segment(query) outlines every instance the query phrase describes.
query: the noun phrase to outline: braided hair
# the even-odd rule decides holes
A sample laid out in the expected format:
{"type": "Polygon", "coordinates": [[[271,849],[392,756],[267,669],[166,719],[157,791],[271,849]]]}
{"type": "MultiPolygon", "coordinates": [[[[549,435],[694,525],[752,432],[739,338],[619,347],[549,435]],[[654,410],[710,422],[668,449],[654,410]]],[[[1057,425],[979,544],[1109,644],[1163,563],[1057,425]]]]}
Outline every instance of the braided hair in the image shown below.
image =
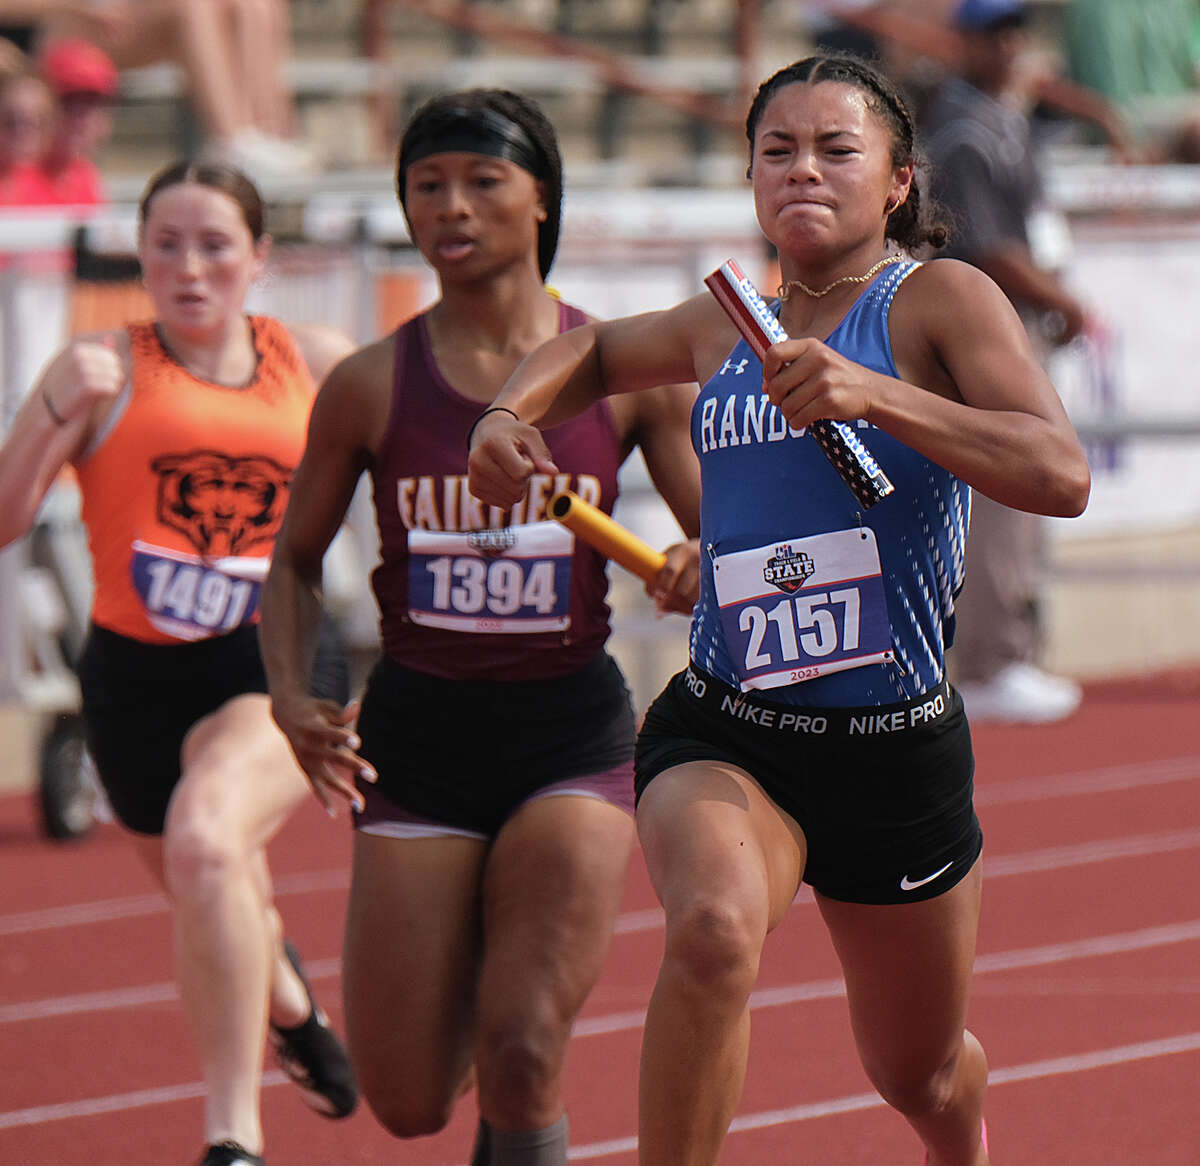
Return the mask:
{"type": "Polygon", "coordinates": [[[406,214],[406,179],[410,150],[414,144],[436,132],[443,121],[465,110],[490,110],[503,116],[522,130],[533,146],[537,159],[534,177],[543,182],[546,219],[538,226],[538,261],[542,279],[546,278],[554,261],[560,234],[563,181],[563,168],[555,129],[541,109],[532,99],[506,89],[476,88],[437,96],[427,101],[411,116],[397,150],[396,185],[398,199],[406,214]]]}
{"type": "Polygon", "coordinates": [[[915,119],[901,91],[885,74],[863,59],[848,54],[809,57],[782,68],[762,83],[756,93],[747,116],[746,129],[752,159],[757,128],[768,103],[782,88],[799,83],[813,85],[824,80],[852,86],[863,93],[868,106],[890,133],[892,144],[891,161],[893,166],[914,165],[914,173],[907,200],[895,209],[888,218],[885,235],[911,252],[924,247],[941,248],[949,241],[949,227],[937,217],[937,207],[928,205],[922,198],[918,175],[925,165],[916,148],[915,119]]]}

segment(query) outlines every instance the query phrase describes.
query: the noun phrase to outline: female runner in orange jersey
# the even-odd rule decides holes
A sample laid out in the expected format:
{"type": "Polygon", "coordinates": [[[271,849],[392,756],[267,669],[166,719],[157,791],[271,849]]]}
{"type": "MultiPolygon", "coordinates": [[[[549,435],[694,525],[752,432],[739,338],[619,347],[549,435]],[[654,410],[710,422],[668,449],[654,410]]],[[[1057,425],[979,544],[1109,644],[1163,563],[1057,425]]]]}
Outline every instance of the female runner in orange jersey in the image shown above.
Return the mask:
{"type": "Polygon", "coordinates": [[[348,1059],[312,998],[274,907],[264,847],[305,795],[308,785],[271,718],[257,639],[257,598],[303,445],[316,382],[350,347],[349,339],[326,327],[289,328],[271,317],[246,315],[243,301],[270,252],[259,194],[242,173],[225,167],[178,163],[153,178],[140,205],[139,256],[156,319],[77,338],[52,360],[17,415],[0,455],[0,546],[28,532],[46,490],[68,462],[78,475],[95,576],[92,624],[80,668],[87,741],[114,811],[170,896],[174,919],[176,969],[180,993],[203,1063],[207,1091],[204,1166],[261,1166],[263,1142],[258,1101],[264,1032],[314,1108],[336,1118],[352,1111],[357,1097],[348,1059]]]}

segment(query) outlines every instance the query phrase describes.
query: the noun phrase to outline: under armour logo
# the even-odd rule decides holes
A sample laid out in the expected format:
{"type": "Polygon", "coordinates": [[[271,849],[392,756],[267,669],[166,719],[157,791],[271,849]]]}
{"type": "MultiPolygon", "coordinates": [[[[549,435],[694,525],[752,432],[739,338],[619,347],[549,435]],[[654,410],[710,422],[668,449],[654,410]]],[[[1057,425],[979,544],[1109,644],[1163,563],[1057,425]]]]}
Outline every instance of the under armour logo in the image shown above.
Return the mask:
{"type": "Polygon", "coordinates": [[[729,372],[739,375],[743,372],[749,362],[748,358],[743,358],[735,365],[731,359],[727,358],[720,370],[718,375],[722,375],[729,372]]]}

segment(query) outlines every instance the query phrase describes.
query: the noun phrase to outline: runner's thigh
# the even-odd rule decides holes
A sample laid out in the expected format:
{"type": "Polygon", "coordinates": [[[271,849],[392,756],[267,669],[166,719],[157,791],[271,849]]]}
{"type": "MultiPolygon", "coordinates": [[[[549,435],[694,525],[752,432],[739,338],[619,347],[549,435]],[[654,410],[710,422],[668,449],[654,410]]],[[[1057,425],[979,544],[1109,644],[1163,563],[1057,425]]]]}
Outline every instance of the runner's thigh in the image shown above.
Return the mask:
{"type": "Polygon", "coordinates": [[[182,775],[168,805],[166,833],[176,832],[187,823],[203,823],[241,841],[241,845],[251,850],[264,846],[308,793],[308,784],[296,763],[287,742],[271,718],[268,697],[261,693],[248,693],[230,699],[188,731],[182,747],[182,775]]]}
{"type": "Polygon", "coordinates": [[[941,896],[912,904],[868,905],[839,902],[818,894],[817,899],[843,968],[853,1029],[863,1065],[876,1083],[924,1079],[941,1068],[961,1046],[974,959],[980,900],[981,866],[979,860],[965,878],[941,896]]]}
{"type": "MultiPolygon", "coordinates": [[[[354,841],[353,875],[347,914],[343,978],[348,1043],[364,1092],[378,1113],[381,1106],[399,1106],[424,1119],[449,1107],[468,1079],[472,1057],[479,956],[479,885],[487,844],[485,840],[465,837],[398,839],[358,832],[354,841]]],[[[392,1113],[396,1125],[408,1125],[409,1114],[392,1113]]]]}
{"type": "Polygon", "coordinates": [[[637,818],[639,835],[652,883],[670,918],[686,915],[689,904],[701,906],[715,902],[740,911],[756,930],[764,934],[780,922],[798,890],[806,859],[806,844],[802,831],[791,817],[782,811],[744,770],[728,762],[693,761],[666,770],[650,780],[639,801],[637,818]]]}
{"type": "Polygon", "coordinates": [[[599,974],[608,949],[623,891],[634,835],[633,819],[627,812],[599,798],[576,795],[554,795],[535,798],[518,809],[500,831],[488,860],[484,878],[484,916],[487,941],[480,1001],[483,1024],[504,1023],[503,1017],[568,1026],[599,974]]]}

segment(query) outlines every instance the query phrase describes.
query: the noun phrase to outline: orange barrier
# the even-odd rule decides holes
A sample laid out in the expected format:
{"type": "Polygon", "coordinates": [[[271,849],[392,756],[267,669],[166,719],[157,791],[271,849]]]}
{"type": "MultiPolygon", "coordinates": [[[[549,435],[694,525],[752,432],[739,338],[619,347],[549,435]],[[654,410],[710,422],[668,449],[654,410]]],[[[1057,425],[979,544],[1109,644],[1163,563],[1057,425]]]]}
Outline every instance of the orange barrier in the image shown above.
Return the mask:
{"type": "Polygon", "coordinates": [[[134,280],[110,283],[82,281],[76,282],[72,290],[70,314],[70,334],[75,335],[80,333],[120,328],[132,321],[150,319],[154,314],[150,299],[140,282],[134,280]]]}
{"type": "Polygon", "coordinates": [[[430,305],[424,279],[420,272],[381,272],[375,279],[377,333],[381,335],[387,334],[412,318],[430,305]]]}

